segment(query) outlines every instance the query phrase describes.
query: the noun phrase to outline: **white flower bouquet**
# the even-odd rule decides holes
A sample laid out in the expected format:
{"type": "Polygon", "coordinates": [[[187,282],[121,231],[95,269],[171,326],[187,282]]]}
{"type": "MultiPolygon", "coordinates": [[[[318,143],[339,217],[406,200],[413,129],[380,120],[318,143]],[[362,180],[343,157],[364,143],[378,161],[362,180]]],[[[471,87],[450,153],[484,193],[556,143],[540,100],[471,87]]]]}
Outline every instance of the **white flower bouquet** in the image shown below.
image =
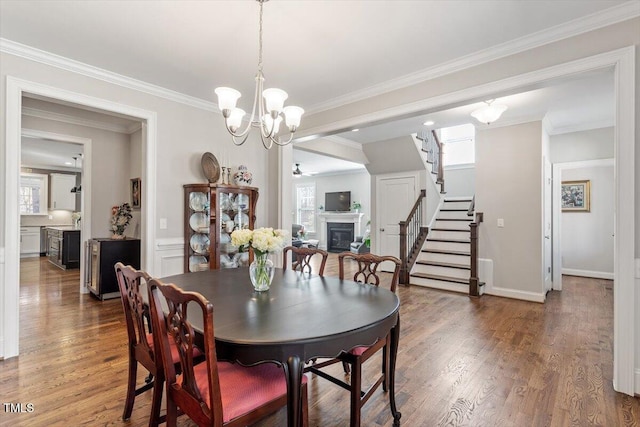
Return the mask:
{"type": "Polygon", "coordinates": [[[274,275],[274,269],[273,262],[268,259],[268,254],[281,251],[285,245],[288,236],[286,231],[281,229],[265,228],[259,228],[254,230],[246,229],[240,229],[236,230],[231,233],[231,241],[232,245],[237,246],[240,252],[246,251],[249,247],[253,248],[255,255],[255,260],[250,264],[249,268],[250,278],[255,290],[259,292],[268,290],[274,275]]]}
{"type": "Polygon", "coordinates": [[[232,245],[237,246],[241,252],[245,251],[251,246],[257,255],[279,252],[283,249],[287,240],[287,232],[281,229],[265,228],[258,228],[254,230],[246,229],[240,229],[236,230],[231,233],[231,241],[232,245]]]}

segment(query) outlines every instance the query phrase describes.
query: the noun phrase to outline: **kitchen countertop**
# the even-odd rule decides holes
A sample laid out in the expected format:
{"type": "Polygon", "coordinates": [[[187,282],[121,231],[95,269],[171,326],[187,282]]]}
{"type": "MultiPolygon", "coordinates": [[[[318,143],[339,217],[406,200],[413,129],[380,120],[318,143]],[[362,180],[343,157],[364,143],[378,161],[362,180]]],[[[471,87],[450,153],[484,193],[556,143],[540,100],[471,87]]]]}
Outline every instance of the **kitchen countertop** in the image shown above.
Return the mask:
{"type": "Polygon", "coordinates": [[[65,226],[45,226],[45,228],[61,231],[80,231],[80,229],[78,228],[76,228],[72,225],[67,225],[65,226]]]}

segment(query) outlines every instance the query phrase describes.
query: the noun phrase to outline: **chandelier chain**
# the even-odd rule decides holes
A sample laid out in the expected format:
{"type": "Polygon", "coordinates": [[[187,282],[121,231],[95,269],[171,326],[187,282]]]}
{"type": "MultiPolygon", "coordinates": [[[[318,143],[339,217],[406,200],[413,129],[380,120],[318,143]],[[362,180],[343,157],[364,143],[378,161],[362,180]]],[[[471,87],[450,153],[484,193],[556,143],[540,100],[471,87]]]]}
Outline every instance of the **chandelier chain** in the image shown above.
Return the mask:
{"type": "Polygon", "coordinates": [[[262,73],[263,61],[262,55],[263,53],[263,1],[259,1],[260,6],[259,11],[259,50],[258,67],[258,71],[262,73]]]}

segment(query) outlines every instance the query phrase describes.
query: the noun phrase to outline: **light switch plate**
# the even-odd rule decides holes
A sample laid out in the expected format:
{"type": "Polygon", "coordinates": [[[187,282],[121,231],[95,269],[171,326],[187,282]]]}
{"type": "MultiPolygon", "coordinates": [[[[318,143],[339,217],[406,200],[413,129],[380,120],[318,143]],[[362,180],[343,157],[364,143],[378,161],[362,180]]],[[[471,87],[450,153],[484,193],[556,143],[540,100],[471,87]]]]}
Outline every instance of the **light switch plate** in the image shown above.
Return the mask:
{"type": "Polygon", "coordinates": [[[165,218],[160,218],[159,223],[159,228],[165,230],[163,229],[167,229],[167,219],[165,218]]]}
{"type": "Polygon", "coordinates": [[[497,220],[497,226],[501,228],[504,227],[504,219],[500,218],[498,219],[497,220]]]}

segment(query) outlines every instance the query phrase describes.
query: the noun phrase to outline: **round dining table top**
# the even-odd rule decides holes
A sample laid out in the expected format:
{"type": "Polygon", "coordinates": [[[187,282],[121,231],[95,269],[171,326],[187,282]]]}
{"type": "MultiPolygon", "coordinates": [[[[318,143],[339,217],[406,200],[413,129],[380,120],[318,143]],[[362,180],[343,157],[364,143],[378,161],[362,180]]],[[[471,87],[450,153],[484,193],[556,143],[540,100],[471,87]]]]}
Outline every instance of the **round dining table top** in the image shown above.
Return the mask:
{"type": "MultiPolygon", "coordinates": [[[[352,336],[347,350],[358,345],[371,345],[378,337],[370,337],[365,333],[383,323],[395,324],[399,307],[399,299],[395,294],[386,289],[328,276],[323,277],[289,270],[276,269],[271,287],[268,291],[254,292],[247,268],[236,268],[187,273],[162,278],[163,283],[173,283],[183,289],[200,293],[211,302],[214,308],[214,332],[216,341],[237,345],[255,345],[259,346],[330,342],[338,340],[344,336],[352,336]],[[363,334],[362,341],[353,341],[353,335],[363,334]]],[[[196,330],[202,327],[201,317],[190,314],[190,319],[196,330]]],[[[328,353],[324,356],[334,355],[335,348],[329,345],[328,353]]],[[[320,356],[307,354],[305,358],[320,356]]]]}

